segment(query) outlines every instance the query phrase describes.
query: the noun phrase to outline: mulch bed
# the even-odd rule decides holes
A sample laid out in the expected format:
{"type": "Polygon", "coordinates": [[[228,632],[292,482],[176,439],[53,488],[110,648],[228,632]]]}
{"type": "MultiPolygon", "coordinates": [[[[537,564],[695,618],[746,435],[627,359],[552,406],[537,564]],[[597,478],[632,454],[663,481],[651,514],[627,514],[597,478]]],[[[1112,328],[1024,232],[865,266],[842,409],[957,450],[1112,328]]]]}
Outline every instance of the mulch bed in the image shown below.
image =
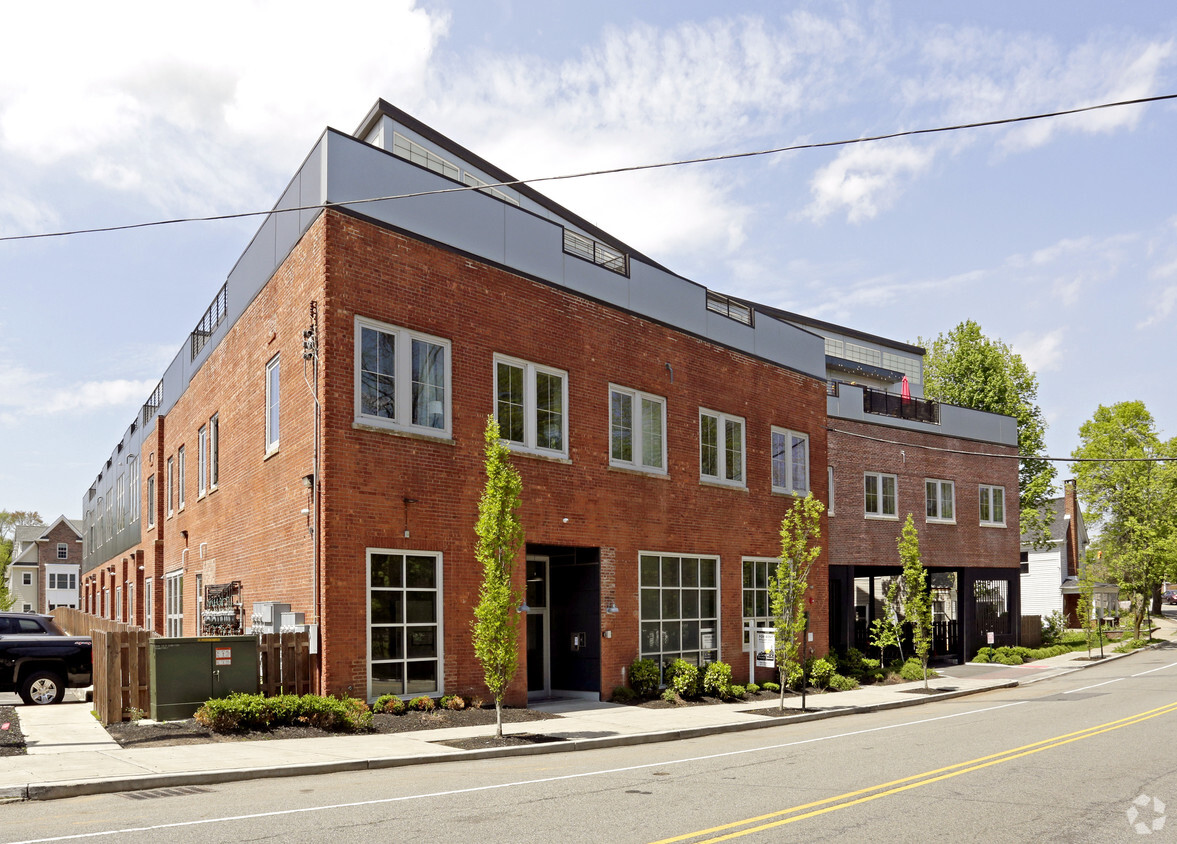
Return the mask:
{"type": "Polygon", "coordinates": [[[6,756],[25,755],[26,751],[24,735],[21,731],[17,710],[12,706],[0,706],[0,732],[0,757],[6,756]]]}
{"type": "MultiPolygon", "coordinates": [[[[214,733],[193,719],[172,722],[123,722],[106,726],[107,732],[123,747],[148,747],[227,742],[322,737],[343,734],[307,726],[278,727],[270,730],[235,733],[214,733]]],[[[372,732],[385,734],[456,727],[483,726],[493,727],[495,720],[495,709],[469,709],[459,711],[440,710],[431,713],[409,712],[399,716],[386,714],[374,714],[372,732]]],[[[559,716],[536,710],[503,708],[503,723],[516,723],[558,718],[559,716]]],[[[527,743],[533,743],[537,737],[532,737],[527,743]]],[[[504,746],[498,744],[478,746],[504,746]]]]}

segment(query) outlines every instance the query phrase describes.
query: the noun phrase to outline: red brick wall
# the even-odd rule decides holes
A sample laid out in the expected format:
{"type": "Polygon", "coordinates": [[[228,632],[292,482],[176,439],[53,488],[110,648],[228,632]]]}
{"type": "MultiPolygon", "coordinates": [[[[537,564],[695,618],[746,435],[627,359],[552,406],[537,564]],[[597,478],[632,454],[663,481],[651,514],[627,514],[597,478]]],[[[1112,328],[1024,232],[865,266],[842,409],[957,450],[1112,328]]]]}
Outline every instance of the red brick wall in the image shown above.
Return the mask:
{"type": "Polygon", "coordinates": [[[1018,524],[1018,460],[978,456],[978,454],[1016,454],[1016,448],[839,419],[830,419],[829,458],[834,474],[835,514],[830,517],[830,565],[899,565],[896,541],[907,513],[912,513],[919,536],[921,553],[925,566],[980,567],[1019,567],[1020,539],[1018,524]],[[898,520],[864,519],[864,474],[867,470],[897,475],[898,520]],[[928,523],[925,506],[925,478],[955,481],[955,524],[928,523]],[[1005,487],[1005,528],[979,526],[979,487],[983,484],[1005,487]],[[927,448],[969,452],[961,455],[927,448]]]}
{"type": "MultiPolygon", "coordinates": [[[[779,555],[779,522],[793,499],[770,493],[769,427],[773,424],[810,433],[811,482],[820,498],[825,496],[824,384],[539,283],[535,283],[344,216],[328,216],[328,300],[324,313],[325,405],[324,462],[325,620],[333,641],[325,646],[327,685],[331,688],[364,683],[365,551],[369,546],[444,553],[446,689],[469,690],[482,685],[468,636],[480,573],[473,556],[474,526],[482,484],[482,431],[493,406],[493,355],[498,352],[569,372],[569,464],[519,454],[514,461],[523,478],[522,520],[530,543],[602,548],[602,605],[615,598],[620,613],[602,616],[602,629],[613,629],[613,638],[602,641],[601,689],[607,696],[638,652],[637,557],[639,551],[718,555],[721,559],[721,659],[743,666],[740,557],[779,555]],[[354,318],[357,314],[452,341],[453,443],[436,442],[354,427],[354,318]],[[608,468],[608,383],[666,396],[669,476],[661,479],[608,468]],[[699,484],[698,407],[745,417],[747,490],[699,484]],[[418,500],[406,515],[405,497],[418,500]],[[402,537],[407,519],[412,539],[402,537]]],[[[825,652],[827,579],[823,559],[814,568],[815,642],[825,652]]],[[[514,699],[522,700],[525,684],[522,670],[514,683],[514,699]]]]}

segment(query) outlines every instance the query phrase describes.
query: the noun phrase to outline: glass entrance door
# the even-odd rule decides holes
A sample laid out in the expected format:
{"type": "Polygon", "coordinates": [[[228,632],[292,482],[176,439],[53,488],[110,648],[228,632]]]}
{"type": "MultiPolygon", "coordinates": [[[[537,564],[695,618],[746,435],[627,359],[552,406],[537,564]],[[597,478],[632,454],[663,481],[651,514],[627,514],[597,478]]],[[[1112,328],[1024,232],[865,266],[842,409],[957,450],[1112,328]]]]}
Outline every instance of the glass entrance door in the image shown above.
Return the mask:
{"type": "Polygon", "coordinates": [[[548,612],[549,598],[549,588],[548,577],[549,561],[547,557],[529,556],[526,561],[526,582],[525,601],[529,608],[527,615],[527,675],[529,699],[551,697],[550,669],[550,638],[548,612]]]}

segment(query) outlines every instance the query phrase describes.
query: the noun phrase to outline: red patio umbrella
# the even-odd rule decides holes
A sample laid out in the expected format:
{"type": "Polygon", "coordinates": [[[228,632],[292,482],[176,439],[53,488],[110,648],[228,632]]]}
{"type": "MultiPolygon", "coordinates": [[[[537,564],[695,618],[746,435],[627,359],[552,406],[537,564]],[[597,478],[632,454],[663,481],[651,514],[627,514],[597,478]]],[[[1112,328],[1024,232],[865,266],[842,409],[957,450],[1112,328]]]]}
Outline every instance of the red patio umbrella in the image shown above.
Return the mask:
{"type": "Polygon", "coordinates": [[[907,376],[905,374],[902,378],[901,387],[901,398],[906,401],[911,399],[911,392],[907,376]]]}

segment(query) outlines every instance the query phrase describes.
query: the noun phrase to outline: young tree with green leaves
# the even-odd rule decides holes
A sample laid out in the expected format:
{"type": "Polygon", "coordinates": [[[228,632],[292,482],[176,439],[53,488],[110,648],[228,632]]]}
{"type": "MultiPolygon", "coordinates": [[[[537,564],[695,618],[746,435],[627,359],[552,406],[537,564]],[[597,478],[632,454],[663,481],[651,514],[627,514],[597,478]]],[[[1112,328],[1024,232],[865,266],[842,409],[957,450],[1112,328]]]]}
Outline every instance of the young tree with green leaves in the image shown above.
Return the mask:
{"type": "Polygon", "coordinates": [[[520,604],[520,593],[512,584],[513,563],[524,542],[523,529],[517,514],[521,501],[522,480],[510,461],[510,451],[501,439],[497,421],[490,415],[485,430],[485,458],[486,485],[479,504],[476,556],[483,569],[483,579],[479,593],[479,601],[474,611],[473,636],[475,654],[483,668],[486,686],[494,699],[496,711],[496,737],[502,737],[502,700],[518,666],[518,630],[517,611],[520,604]]]}
{"type": "Polygon", "coordinates": [[[901,595],[902,577],[891,578],[884,596],[884,614],[882,618],[875,618],[871,624],[871,643],[880,650],[880,665],[885,665],[885,647],[894,647],[899,650],[901,664],[903,660],[902,638],[899,617],[902,607],[901,595]]]}
{"type": "Polygon", "coordinates": [[[1158,462],[1156,458],[1177,458],[1177,440],[1161,441],[1154,420],[1142,401],[1125,401],[1106,407],[1100,404],[1092,418],[1080,426],[1080,443],[1071,456],[1086,461],[1074,464],[1076,486],[1090,520],[1099,528],[1101,548],[1111,577],[1140,600],[1134,600],[1134,624],[1137,639],[1147,616],[1149,599],[1157,610],[1161,582],[1177,573],[1177,461],[1158,462]]]}
{"type": "Polygon", "coordinates": [[[1027,366],[1022,358],[1003,342],[985,337],[976,321],[965,320],[945,335],[941,334],[933,340],[917,340],[927,351],[924,361],[924,395],[928,398],[964,407],[1012,416],[1017,420],[1019,460],[1019,497],[1021,533],[1031,539],[1037,548],[1049,542],[1050,519],[1046,515],[1045,506],[1051,495],[1056,472],[1052,463],[1034,457],[1044,451],[1046,425],[1043,413],[1037,403],[1038,386],[1036,376],[1027,366]]]}
{"type": "Polygon", "coordinates": [[[810,493],[803,499],[797,500],[782,520],[780,531],[781,549],[780,561],[768,585],[770,608],[775,628],[775,656],[781,684],[780,709],[784,710],[784,691],[788,684],[789,674],[794,667],[803,667],[805,658],[804,638],[807,624],[805,605],[810,567],[821,553],[821,547],[815,543],[821,537],[821,518],[825,507],[810,493]]]}
{"type": "Polygon", "coordinates": [[[11,609],[15,602],[15,598],[11,594],[7,585],[8,567],[11,561],[15,528],[20,525],[39,525],[43,523],[39,513],[32,511],[12,511],[0,510],[0,611],[6,611],[11,609]]]}
{"type": "Polygon", "coordinates": [[[903,567],[904,595],[903,606],[904,620],[911,628],[913,649],[923,668],[925,688],[928,689],[928,663],[931,653],[933,637],[933,618],[930,593],[928,587],[926,570],[923,565],[918,536],[912,516],[909,512],[897,541],[899,556],[903,567]]]}
{"type": "Polygon", "coordinates": [[[1084,633],[1089,659],[1095,638],[1095,626],[1098,622],[1093,617],[1094,583],[1088,566],[1083,561],[1080,565],[1078,584],[1078,599],[1076,608],[1077,620],[1084,633]]]}

